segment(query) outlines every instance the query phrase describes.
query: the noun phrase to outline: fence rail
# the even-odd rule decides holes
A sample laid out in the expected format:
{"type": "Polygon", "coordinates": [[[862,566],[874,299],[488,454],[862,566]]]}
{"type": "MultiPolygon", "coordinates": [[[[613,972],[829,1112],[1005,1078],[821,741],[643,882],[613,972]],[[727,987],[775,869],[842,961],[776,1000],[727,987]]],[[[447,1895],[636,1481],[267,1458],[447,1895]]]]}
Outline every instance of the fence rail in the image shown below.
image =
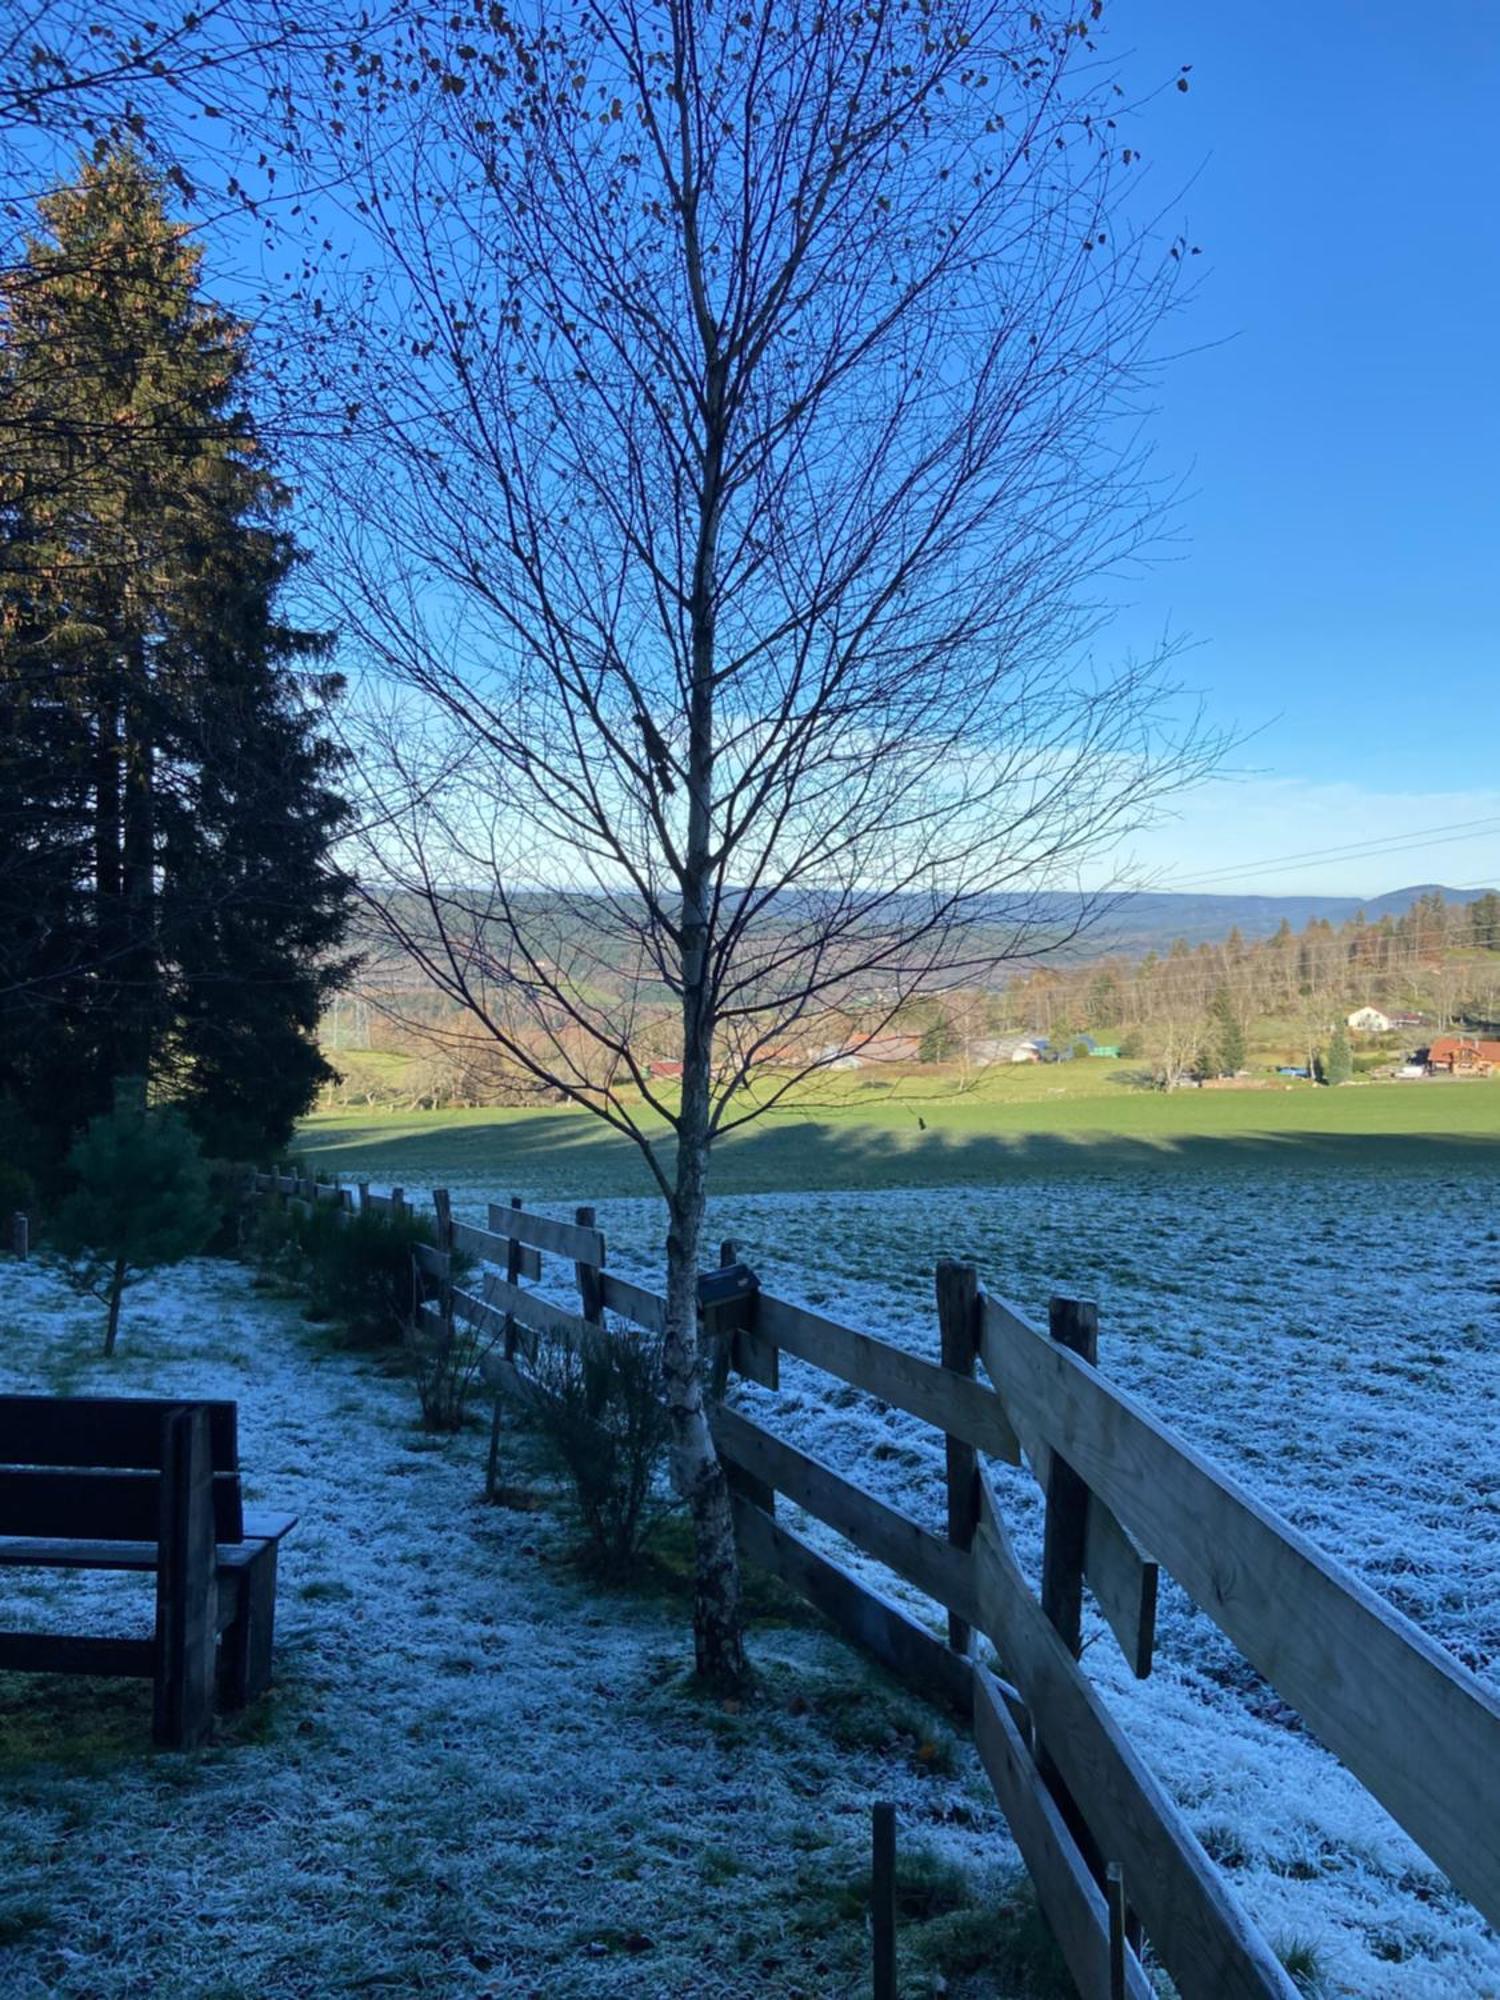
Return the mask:
{"type": "MultiPolygon", "coordinates": [[[[972,1721],[978,1751],[1084,2000],[1111,2000],[1123,1989],[1111,1967],[1111,1870],[1122,1870],[1130,1911],[1123,1991],[1146,2000],[1152,1990],[1139,1955],[1142,1933],[1186,2000],[1292,2000],[1296,1988],[1080,1664],[1080,1607],[1086,1586],[1135,1674],[1150,1673],[1159,1565],[1169,1573],[1489,1920],[1500,1924],[1500,1700],[1407,1620],[1098,1371],[1094,1357],[1096,1314],[1084,1301],[1054,1300],[1047,1332],[980,1286],[973,1268],[944,1262],[936,1272],[940,1359],[933,1362],[747,1283],[703,1289],[702,1332],[722,1383],[729,1371],[774,1388],[784,1352],[934,1426],[946,1439],[947,1535],[937,1533],[772,1429],[774,1401],[750,1411],[716,1400],[712,1428],[732,1484],[741,1552],[778,1575],[887,1666],[972,1721]],[[921,1592],[948,1615],[947,1641],[776,1517],[779,1494],[921,1592]],[[982,1458],[1027,1465],[1047,1496],[1041,1598],[1018,1564],[982,1458]],[[998,1673],[974,1658],[975,1632],[994,1646],[998,1673]]],[[[432,1326],[452,1314],[496,1340],[490,1380],[525,1392],[527,1355],[543,1340],[579,1347],[601,1338],[607,1312],[655,1335],[665,1326],[665,1299],[607,1269],[605,1239],[586,1208],[572,1225],[533,1215],[517,1202],[491,1208],[488,1232],[448,1222],[438,1241],[503,1267],[456,1288],[441,1250],[418,1258],[437,1294],[423,1309],[432,1326]],[[571,1262],[578,1311],[525,1288],[545,1253],[571,1262]]],[[[258,1176],[257,1187],[307,1204],[328,1198],[287,1177],[258,1176]]]]}

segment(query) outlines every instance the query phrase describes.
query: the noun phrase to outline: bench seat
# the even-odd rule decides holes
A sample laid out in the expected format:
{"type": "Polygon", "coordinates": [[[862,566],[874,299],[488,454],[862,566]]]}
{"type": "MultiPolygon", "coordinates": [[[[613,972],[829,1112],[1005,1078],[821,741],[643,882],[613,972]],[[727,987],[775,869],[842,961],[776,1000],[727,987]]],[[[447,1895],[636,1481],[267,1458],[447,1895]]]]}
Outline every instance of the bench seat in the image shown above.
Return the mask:
{"type": "Polygon", "coordinates": [[[153,1734],[159,1744],[185,1749],[207,1740],[216,1696],[220,1708],[239,1708],[270,1685],[278,1550],[296,1517],[244,1511],[237,1451],[237,1410],[232,1402],[189,1403],[141,1398],[0,1396],[0,1573],[30,1568],[153,1574],[156,1580],[156,1631],[148,1638],[0,1629],[0,1670],[148,1677],[155,1683],[153,1734]]]}

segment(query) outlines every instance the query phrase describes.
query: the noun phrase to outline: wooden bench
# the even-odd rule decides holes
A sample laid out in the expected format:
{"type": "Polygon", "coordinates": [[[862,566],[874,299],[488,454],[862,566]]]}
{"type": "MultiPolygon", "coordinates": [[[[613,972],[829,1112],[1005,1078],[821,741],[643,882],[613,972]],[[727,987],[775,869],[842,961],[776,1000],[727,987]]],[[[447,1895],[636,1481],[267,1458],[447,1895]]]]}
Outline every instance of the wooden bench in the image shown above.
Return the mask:
{"type": "Polygon", "coordinates": [[[154,1572],[157,1580],[155,1628],[150,1638],[94,1637],[0,1629],[0,1669],[144,1677],[154,1682],[153,1738],[160,1745],[184,1749],[204,1742],[211,1726],[216,1690],[223,1708],[239,1708],[270,1683],[278,1544],[295,1522],[292,1516],[245,1516],[239,1475],[236,1404],[108,1397],[56,1397],[0,1395],[0,1566],[154,1572]]]}

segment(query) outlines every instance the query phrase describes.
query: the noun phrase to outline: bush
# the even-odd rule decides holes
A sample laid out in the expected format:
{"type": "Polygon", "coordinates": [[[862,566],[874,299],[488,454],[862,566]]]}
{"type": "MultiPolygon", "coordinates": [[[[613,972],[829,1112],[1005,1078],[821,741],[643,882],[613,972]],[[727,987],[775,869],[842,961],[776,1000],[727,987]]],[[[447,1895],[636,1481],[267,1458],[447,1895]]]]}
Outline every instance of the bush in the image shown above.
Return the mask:
{"type": "Polygon", "coordinates": [[[485,1357],[495,1345],[494,1336],[457,1317],[444,1324],[415,1318],[409,1323],[406,1336],[425,1429],[432,1431],[456,1433],[463,1428],[469,1402],[485,1357]]]}
{"type": "Polygon", "coordinates": [[[301,1280],[308,1293],[310,1316],[339,1322],[349,1345],[367,1348],[397,1345],[414,1317],[416,1302],[413,1271],[414,1246],[434,1242],[433,1222],[410,1211],[367,1210],[351,1213],[321,1202],[307,1215],[291,1215],[292,1241],[302,1265],[301,1280]]]}
{"type": "Polygon", "coordinates": [[[671,1503],[662,1496],[660,1475],[669,1437],[660,1345],[642,1336],[602,1332],[583,1354],[555,1344],[541,1348],[531,1374],[535,1392],[525,1408],[546,1451],[570,1483],[572,1509],[584,1534],[587,1559],[601,1569],[633,1565],[651,1528],[671,1503]]]}
{"type": "Polygon", "coordinates": [[[94,1118],[68,1155],[75,1186],[58,1211],[50,1233],[53,1244],[69,1265],[71,1282],[106,1303],[107,1313],[104,1354],[114,1353],[123,1291],[158,1266],[175,1263],[202,1250],[220,1223],[196,1140],[180,1114],[170,1110],[145,1110],[139,1103],[121,1101],[114,1111],[94,1118]]]}

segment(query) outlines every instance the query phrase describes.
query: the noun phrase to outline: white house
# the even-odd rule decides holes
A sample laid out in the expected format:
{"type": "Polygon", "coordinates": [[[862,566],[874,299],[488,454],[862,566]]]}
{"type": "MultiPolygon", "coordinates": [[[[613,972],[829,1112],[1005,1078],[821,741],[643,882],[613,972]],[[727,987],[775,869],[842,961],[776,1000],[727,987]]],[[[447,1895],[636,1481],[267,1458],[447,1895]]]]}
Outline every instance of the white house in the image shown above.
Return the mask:
{"type": "Polygon", "coordinates": [[[1389,1033],[1395,1024],[1389,1016],[1374,1007],[1366,1006],[1355,1010],[1347,1016],[1347,1024],[1350,1029],[1361,1032],[1389,1033]]]}

